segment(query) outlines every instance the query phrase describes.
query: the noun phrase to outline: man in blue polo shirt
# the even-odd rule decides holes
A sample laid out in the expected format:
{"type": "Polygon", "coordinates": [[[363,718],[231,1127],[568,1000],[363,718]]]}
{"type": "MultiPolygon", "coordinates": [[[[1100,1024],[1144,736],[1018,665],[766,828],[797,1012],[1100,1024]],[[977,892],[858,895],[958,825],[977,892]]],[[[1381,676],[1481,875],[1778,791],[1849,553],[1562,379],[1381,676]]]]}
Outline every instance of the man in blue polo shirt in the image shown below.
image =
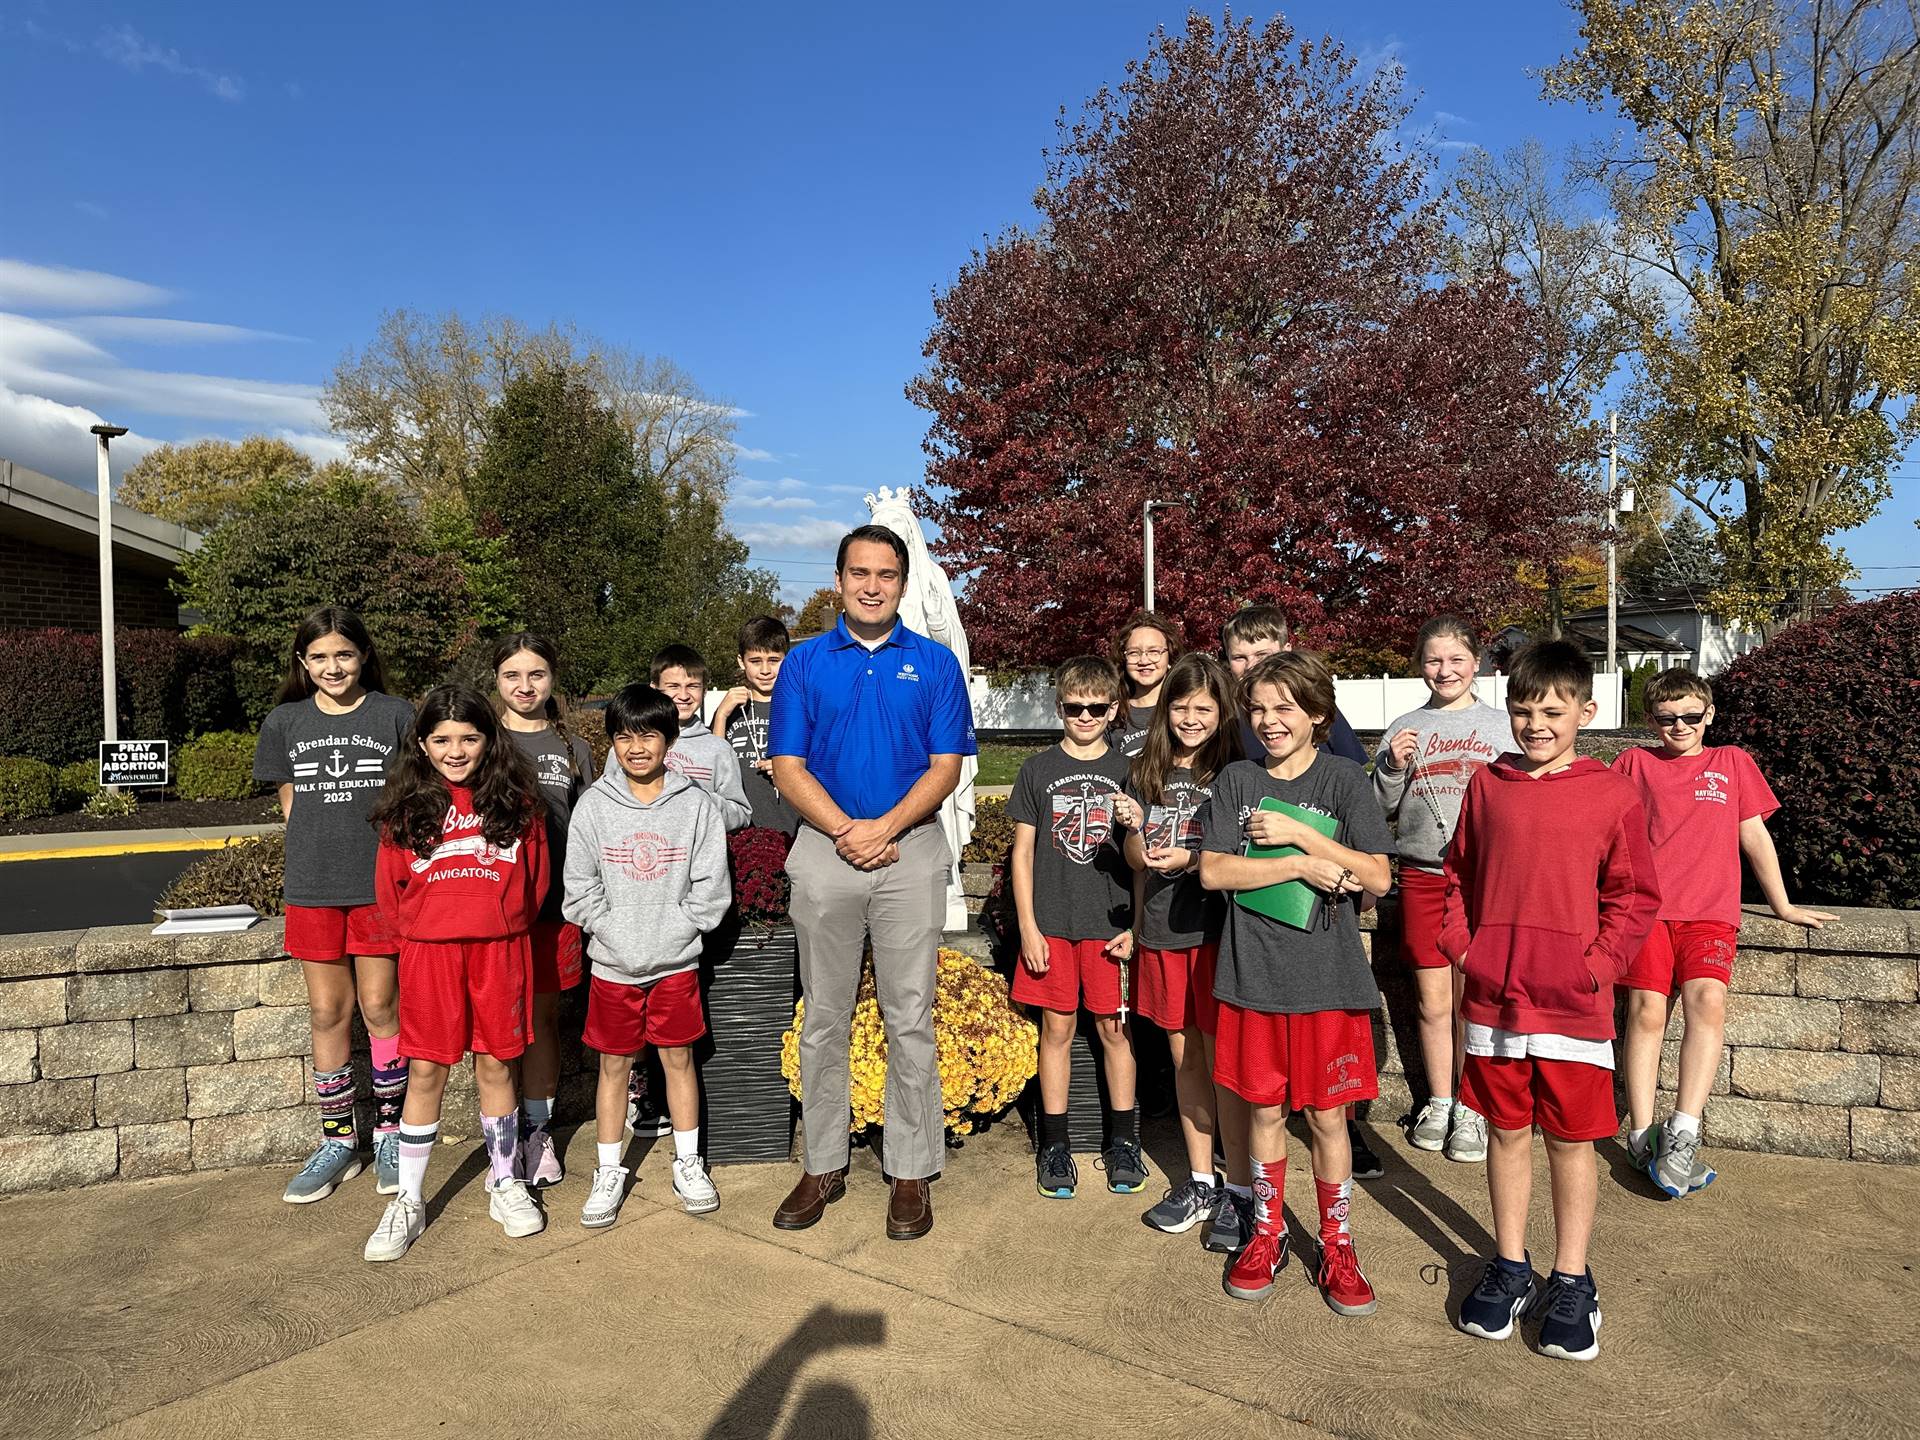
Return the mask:
{"type": "Polygon", "coordinates": [[[907,546],[890,529],[866,524],[842,539],[835,566],[843,613],[833,631],[796,646],[781,667],[772,701],[768,745],[776,787],[804,821],[787,860],[806,1011],[799,1044],[805,1173],[773,1217],[778,1229],[806,1229],[844,1192],[849,1150],[849,1030],[868,936],[887,1039],[885,1168],[892,1185],[885,1233],[892,1239],[917,1239],[933,1225],[928,1182],[942,1167],[944,1123],[933,1015],[937,955],[951,855],[936,811],[958,783],[963,757],[977,752],[965,678],[953,652],[897,622],[908,569],[907,546]]]}

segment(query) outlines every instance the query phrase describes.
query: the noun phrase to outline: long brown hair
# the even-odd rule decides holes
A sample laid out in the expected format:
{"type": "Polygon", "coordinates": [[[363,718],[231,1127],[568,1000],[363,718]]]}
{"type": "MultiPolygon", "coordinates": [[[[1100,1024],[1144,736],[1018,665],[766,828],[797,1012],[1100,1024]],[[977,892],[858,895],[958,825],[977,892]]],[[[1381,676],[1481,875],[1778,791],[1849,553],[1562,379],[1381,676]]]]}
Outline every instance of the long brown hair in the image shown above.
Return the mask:
{"type": "Polygon", "coordinates": [[[1145,805],[1164,803],[1166,784],[1173,769],[1176,744],[1170,714],[1172,703],[1203,691],[1212,697],[1219,709],[1219,723],[1214,735],[1200,746],[1188,764],[1194,784],[1206,787],[1223,767],[1239,757],[1238,711],[1234,703],[1232,680],[1225,666],[1211,655],[1196,651],[1182,656],[1168,671],[1140,752],[1131,763],[1132,784],[1145,805]]]}
{"type": "Polygon", "coordinates": [[[387,684],[383,666],[366,625],[354,611],[341,606],[321,606],[304,615],[294,634],[289,669],[275,698],[276,705],[304,699],[313,695],[316,688],[304,662],[305,653],[313,643],[330,633],[337,633],[354,645],[363,655],[359,683],[364,691],[386,693],[387,684]]]}
{"type": "Polygon", "coordinates": [[[577,777],[580,773],[571,733],[568,727],[568,707],[558,688],[558,666],[557,651],[550,641],[535,633],[522,631],[505,636],[495,646],[492,653],[491,668],[496,679],[491,703],[497,717],[503,715],[509,707],[498,686],[498,670],[515,654],[523,651],[532,652],[547,664],[554,682],[544,707],[545,717],[559,738],[567,759],[569,774],[577,777]]]}
{"type": "Polygon", "coordinates": [[[1141,628],[1151,628],[1162,634],[1168,646],[1167,662],[1170,666],[1182,656],[1185,648],[1181,632],[1171,619],[1153,610],[1143,608],[1135,610],[1114,633],[1110,649],[1110,658],[1120,672],[1127,689],[1127,697],[1131,697],[1133,681],[1127,670],[1125,647],[1133,632],[1141,628]]]}
{"type": "Polygon", "coordinates": [[[484,838],[498,847],[511,844],[544,818],[545,805],[528,762],[511,742],[504,742],[493,708],[477,690],[460,684],[436,687],[421,702],[409,735],[369,818],[383,838],[426,859],[444,838],[444,821],[451,801],[449,787],[425,753],[424,742],[440,724],[450,721],[473,726],[487,742],[470,789],[484,838]]]}

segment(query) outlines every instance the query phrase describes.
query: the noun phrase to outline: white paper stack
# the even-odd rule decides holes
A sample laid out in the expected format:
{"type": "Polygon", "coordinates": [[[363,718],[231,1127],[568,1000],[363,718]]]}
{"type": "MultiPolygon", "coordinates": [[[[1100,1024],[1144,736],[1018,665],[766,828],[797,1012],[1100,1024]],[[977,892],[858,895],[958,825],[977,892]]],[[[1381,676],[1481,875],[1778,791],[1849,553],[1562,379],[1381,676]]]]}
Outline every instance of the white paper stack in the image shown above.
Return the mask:
{"type": "Polygon", "coordinates": [[[246,930],[263,917],[249,904],[181,909],[163,909],[158,912],[163,918],[152,932],[155,936],[236,932],[246,930]]]}

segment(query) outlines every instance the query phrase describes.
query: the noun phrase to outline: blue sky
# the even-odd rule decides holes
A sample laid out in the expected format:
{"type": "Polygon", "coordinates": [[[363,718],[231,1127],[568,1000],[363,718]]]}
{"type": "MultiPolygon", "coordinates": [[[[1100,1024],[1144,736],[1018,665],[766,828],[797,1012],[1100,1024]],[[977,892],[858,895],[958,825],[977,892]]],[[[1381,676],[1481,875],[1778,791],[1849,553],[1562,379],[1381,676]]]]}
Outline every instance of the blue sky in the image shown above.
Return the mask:
{"type": "MultiPolygon", "coordinates": [[[[343,352],[364,345],[387,308],[511,314],[535,326],[555,319],[680,363],[712,394],[746,411],[732,523],[797,600],[829,576],[833,538],[864,515],[863,491],[922,480],[924,417],[902,398],[931,321],[931,299],[986,236],[1028,220],[1057,113],[1119,78],[1157,24],[1179,25],[1186,7],[1117,0],[957,6],[795,5],[345,6],[319,12],[271,6],[0,3],[0,454],[91,487],[87,424],[104,415],[147,442],[266,431],[332,454],[315,393],[343,352]]],[[[1574,42],[1568,11],[1542,0],[1501,6],[1294,4],[1286,13],[1305,34],[1335,33],[1366,57],[1403,63],[1419,128],[1449,157],[1470,144],[1501,150],[1532,135],[1557,146],[1611,129],[1611,119],[1541,102],[1529,68],[1550,64],[1574,42]]],[[[1910,458],[1882,515],[1845,542],[1869,586],[1913,583],[1920,458],[1910,458]]]]}

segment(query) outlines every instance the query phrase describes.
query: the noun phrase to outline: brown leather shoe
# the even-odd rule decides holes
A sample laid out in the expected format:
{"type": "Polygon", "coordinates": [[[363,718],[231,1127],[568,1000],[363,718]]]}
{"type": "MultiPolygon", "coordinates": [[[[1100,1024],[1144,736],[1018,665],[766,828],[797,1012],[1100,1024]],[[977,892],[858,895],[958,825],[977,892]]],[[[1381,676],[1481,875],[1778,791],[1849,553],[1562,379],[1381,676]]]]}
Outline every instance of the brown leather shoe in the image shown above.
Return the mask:
{"type": "Polygon", "coordinates": [[[933,1222],[929,1183],[926,1179],[896,1180],[891,1181],[891,1191],[886,1230],[887,1238],[897,1240],[911,1240],[924,1236],[931,1230],[933,1222]]]}
{"type": "Polygon", "coordinates": [[[822,1174],[805,1173],[776,1211],[773,1220],[774,1227],[785,1230],[802,1230],[820,1221],[827,1205],[844,1196],[846,1169],[842,1168],[822,1174]]]}

